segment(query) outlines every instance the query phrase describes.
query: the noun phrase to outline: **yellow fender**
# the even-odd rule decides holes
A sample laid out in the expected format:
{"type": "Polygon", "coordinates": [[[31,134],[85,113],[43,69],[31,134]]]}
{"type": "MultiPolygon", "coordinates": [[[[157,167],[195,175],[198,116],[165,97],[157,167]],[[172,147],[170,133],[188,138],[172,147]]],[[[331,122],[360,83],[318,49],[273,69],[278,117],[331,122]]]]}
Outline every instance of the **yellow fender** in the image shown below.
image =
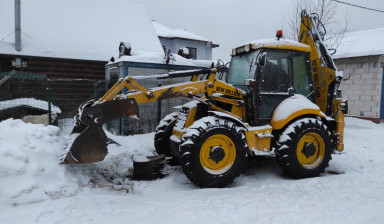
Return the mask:
{"type": "Polygon", "coordinates": [[[306,115],[315,115],[320,116],[326,119],[326,115],[322,112],[321,112],[319,107],[315,104],[302,95],[298,94],[288,98],[281,102],[274,112],[272,117],[271,124],[273,130],[279,130],[283,128],[287,124],[294,119],[301,116],[306,115]]]}

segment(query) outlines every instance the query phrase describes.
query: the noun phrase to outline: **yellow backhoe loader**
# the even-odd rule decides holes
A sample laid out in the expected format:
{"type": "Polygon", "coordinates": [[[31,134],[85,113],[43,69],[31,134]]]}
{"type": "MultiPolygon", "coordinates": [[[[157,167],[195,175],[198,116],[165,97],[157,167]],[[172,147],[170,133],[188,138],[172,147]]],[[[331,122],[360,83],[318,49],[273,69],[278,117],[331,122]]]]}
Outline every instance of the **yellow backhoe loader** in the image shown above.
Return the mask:
{"type": "Polygon", "coordinates": [[[296,178],[313,177],[323,172],[328,165],[333,151],[343,151],[344,114],[347,109],[346,101],[342,101],[338,88],[343,74],[338,71],[323,41],[324,27],[315,14],[308,15],[304,10],[301,15],[301,24],[298,42],[280,39],[281,33],[277,32],[277,40],[256,41],[233,49],[229,68],[222,66],[210,69],[177,72],[148,76],[128,76],[119,80],[102,98],[84,103],[80,107],[73,132],[80,133],[64,159],[64,163],[73,164],[102,161],[107,153],[108,139],[101,126],[105,123],[123,117],[127,117],[139,114],[137,105],[174,97],[182,97],[191,98],[190,102],[182,106],[180,111],[166,116],[158,125],[155,135],[155,148],[157,153],[176,158],[190,181],[201,187],[223,187],[230,183],[240,174],[246,163],[247,158],[263,154],[275,154],[279,165],[286,174],[296,178]],[[147,89],[138,82],[142,79],[159,79],[191,76],[191,81],[147,89]],[[227,72],[224,81],[216,77],[218,72],[227,72]],[[128,90],[121,94],[123,88],[128,90]]]}

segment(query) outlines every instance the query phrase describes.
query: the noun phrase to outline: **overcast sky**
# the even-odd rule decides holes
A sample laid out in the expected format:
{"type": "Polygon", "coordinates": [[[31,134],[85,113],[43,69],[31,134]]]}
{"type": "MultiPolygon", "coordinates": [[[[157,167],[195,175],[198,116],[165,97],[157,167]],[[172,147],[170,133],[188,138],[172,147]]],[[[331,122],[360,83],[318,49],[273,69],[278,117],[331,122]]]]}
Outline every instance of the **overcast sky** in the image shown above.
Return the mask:
{"type": "MultiPolygon", "coordinates": [[[[221,58],[228,60],[232,48],[243,44],[252,40],[264,38],[274,38],[276,30],[281,29],[288,17],[290,11],[295,0],[134,0],[145,6],[151,18],[170,27],[177,28],[185,28],[189,31],[210,39],[221,46],[213,50],[213,55],[214,59],[221,58]]],[[[348,25],[350,30],[360,30],[384,27],[384,13],[375,12],[339,4],[337,16],[340,19],[348,18],[348,25]]],[[[343,0],[343,1],[381,10],[384,10],[384,0],[343,0]]]]}

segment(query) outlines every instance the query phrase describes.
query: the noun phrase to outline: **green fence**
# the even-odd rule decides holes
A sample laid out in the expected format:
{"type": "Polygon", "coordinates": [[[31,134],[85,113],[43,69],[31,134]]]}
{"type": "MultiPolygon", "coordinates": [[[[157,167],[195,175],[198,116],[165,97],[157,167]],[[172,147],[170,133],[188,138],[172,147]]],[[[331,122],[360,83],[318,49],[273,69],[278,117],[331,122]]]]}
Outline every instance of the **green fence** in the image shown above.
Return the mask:
{"type": "Polygon", "coordinates": [[[103,92],[99,88],[98,82],[93,80],[79,79],[72,80],[64,79],[58,79],[52,80],[48,79],[46,75],[42,74],[36,74],[17,71],[0,73],[0,121],[11,118],[16,119],[21,119],[29,123],[38,123],[47,125],[49,124],[58,125],[64,132],[69,133],[73,126],[73,118],[77,113],[78,106],[83,102],[92,99],[103,92]]]}
{"type": "Polygon", "coordinates": [[[13,72],[0,73],[0,121],[10,118],[18,119],[22,119],[28,122],[37,123],[49,124],[49,117],[53,117],[51,112],[60,113],[60,109],[54,106],[50,107],[47,98],[47,77],[42,74],[36,74],[12,71],[13,72]]]}
{"type": "MultiPolygon", "coordinates": [[[[109,88],[114,84],[116,80],[110,82],[84,79],[47,79],[46,75],[12,71],[14,72],[0,73],[0,121],[11,118],[16,119],[22,119],[26,122],[32,123],[51,124],[59,126],[63,133],[70,134],[74,124],[73,118],[78,112],[78,107],[82,103],[92,99],[97,99],[104,95],[109,88]]],[[[122,135],[126,135],[142,133],[146,133],[154,131],[160,119],[170,113],[174,111],[173,107],[185,103],[186,99],[176,98],[139,105],[139,115],[140,119],[128,118],[122,118],[105,124],[104,128],[115,134],[122,135]]],[[[170,84],[170,80],[141,80],[140,83],[147,88],[170,84]]],[[[185,80],[172,80],[174,82],[179,82],[185,80]]]]}

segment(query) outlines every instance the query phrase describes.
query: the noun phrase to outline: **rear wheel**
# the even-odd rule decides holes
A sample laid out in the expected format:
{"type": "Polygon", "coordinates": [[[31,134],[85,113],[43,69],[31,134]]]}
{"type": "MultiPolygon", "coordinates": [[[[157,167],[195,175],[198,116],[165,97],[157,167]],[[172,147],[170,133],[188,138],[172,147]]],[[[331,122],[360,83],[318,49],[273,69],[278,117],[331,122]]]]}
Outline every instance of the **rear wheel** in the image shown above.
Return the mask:
{"type": "Polygon", "coordinates": [[[316,176],[323,172],[328,165],[331,159],[332,147],[332,142],[329,131],[325,124],[318,120],[313,118],[304,118],[306,119],[301,119],[289,125],[277,140],[275,153],[279,165],[285,173],[295,178],[303,178],[316,176]]]}
{"type": "Polygon", "coordinates": [[[171,151],[169,141],[171,134],[172,136],[172,131],[176,123],[179,114],[178,112],[174,112],[174,113],[169,114],[162,119],[156,129],[154,140],[155,149],[158,155],[159,154],[164,154],[167,156],[171,156],[171,151]]]}
{"type": "Polygon", "coordinates": [[[189,180],[200,187],[224,187],[233,181],[241,172],[245,166],[246,162],[246,141],[241,128],[237,127],[234,123],[226,120],[215,117],[205,117],[195,122],[187,131],[182,140],[180,147],[181,154],[180,161],[183,171],[189,180]]]}

